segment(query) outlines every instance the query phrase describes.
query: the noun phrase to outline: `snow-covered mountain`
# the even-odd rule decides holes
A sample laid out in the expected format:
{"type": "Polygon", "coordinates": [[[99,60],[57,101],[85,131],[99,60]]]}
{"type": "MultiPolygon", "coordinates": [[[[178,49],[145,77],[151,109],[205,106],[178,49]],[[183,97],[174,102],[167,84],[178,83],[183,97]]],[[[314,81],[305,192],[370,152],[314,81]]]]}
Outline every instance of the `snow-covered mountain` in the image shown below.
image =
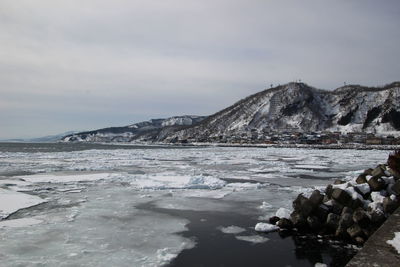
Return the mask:
{"type": "Polygon", "coordinates": [[[166,137],[165,141],[177,141],[188,140],[199,141],[218,136],[226,137],[233,136],[239,136],[252,131],[261,131],[265,133],[271,132],[296,131],[304,132],[319,131],[363,132],[369,132],[385,134],[400,134],[400,82],[395,82],[383,87],[374,88],[357,85],[344,86],[333,91],[320,90],[303,83],[291,83],[262,91],[243,99],[231,106],[210,116],[198,124],[176,132],[166,137]]]}
{"type": "Polygon", "coordinates": [[[273,132],[286,132],[339,131],[343,133],[354,132],[370,132],[378,134],[385,134],[400,135],[400,82],[395,82],[382,87],[366,87],[358,85],[349,85],[330,91],[313,88],[303,83],[290,83],[256,93],[208,117],[192,116],[180,116],[163,119],[155,119],[122,127],[113,127],[68,135],[62,138],[63,141],[112,142],[157,141],[169,142],[194,141],[207,141],[216,137],[222,138],[237,137],[248,135],[253,132],[263,133],[267,134],[273,132]]]}
{"type": "Polygon", "coordinates": [[[71,134],[67,135],[62,138],[62,141],[69,142],[73,142],[77,141],[82,142],[121,142],[144,141],[152,141],[160,139],[165,139],[166,136],[171,135],[175,132],[184,128],[195,124],[203,120],[206,117],[198,116],[192,116],[187,115],[183,116],[178,116],[165,119],[154,119],[147,121],[141,122],[126,126],[120,127],[110,127],[96,130],[71,134]]]}

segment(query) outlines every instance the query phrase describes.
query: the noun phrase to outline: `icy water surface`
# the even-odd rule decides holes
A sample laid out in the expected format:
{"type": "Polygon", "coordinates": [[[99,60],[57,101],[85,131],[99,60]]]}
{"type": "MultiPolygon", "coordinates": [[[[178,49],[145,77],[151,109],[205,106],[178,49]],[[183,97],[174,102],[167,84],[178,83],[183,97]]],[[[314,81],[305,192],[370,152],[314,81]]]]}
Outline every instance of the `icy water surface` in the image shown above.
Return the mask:
{"type": "Polygon", "coordinates": [[[4,201],[16,199],[27,206],[36,205],[13,213],[11,208],[0,213],[4,220],[0,222],[0,266],[246,266],[313,266],[317,261],[342,267],[354,251],[323,243],[319,240],[304,241],[299,237],[286,237],[277,233],[261,234],[254,231],[254,225],[274,214],[279,207],[290,208],[291,202],[298,193],[322,187],[336,178],[353,177],[362,170],[384,162],[387,157],[388,151],[330,150],[271,148],[250,148],[127,146],[84,144],[20,144],[0,143],[0,199],[5,199],[0,206],[5,207],[4,201]]]}

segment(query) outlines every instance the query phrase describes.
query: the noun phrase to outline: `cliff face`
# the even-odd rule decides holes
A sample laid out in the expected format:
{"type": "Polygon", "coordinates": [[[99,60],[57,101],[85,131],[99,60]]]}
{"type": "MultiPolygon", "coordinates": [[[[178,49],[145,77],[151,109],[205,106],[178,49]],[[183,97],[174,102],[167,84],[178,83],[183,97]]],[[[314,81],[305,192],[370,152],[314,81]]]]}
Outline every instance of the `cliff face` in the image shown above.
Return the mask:
{"type": "Polygon", "coordinates": [[[318,90],[303,83],[291,83],[266,90],[250,96],[219,112],[210,116],[197,125],[184,129],[166,137],[165,141],[191,139],[200,140],[212,136],[225,136],[240,135],[251,130],[266,131],[300,131],[305,132],[326,130],[331,131],[351,132],[360,131],[379,133],[385,133],[396,132],[400,130],[400,83],[396,82],[381,88],[370,88],[356,85],[339,88],[333,91],[318,90]]]}

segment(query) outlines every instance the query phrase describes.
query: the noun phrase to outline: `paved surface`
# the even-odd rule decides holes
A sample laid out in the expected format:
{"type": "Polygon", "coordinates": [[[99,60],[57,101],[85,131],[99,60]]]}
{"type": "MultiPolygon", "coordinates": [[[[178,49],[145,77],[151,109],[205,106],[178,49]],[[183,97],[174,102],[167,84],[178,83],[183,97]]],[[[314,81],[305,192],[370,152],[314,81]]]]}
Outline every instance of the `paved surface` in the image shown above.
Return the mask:
{"type": "Polygon", "coordinates": [[[385,242],[394,238],[394,232],[400,232],[400,208],[398,208],[386,221],[367,241],[364,246],[353,258],[345,267],[353,267],[357,266],[368,267],[400,267],[400,256],[394,248],[394,247],[385,242]]]}

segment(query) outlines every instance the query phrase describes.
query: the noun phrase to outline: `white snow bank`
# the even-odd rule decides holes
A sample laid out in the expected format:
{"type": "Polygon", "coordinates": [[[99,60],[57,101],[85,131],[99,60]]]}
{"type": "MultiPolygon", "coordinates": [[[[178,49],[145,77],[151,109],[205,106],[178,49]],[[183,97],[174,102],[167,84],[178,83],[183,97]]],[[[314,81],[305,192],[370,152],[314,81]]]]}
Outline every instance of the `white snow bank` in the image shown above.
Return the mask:
{"type": "Polygon", "coordinates": [[[223,227],[219,227],[218,229],[222,232],[226,234],[236,234],[241,233],[247,230],[244,230],[246,229],[237,226],[231,225],[233,226],[223,227]]]}
{"type": "Polygon", "coordinates": [[[275,231],[279,230],[279,228],[278,226],[267,223],[257,223],[255,227],[255,231],[260,232],[266,232],[266,233],[275,231]]]}
{"type": "Polygon", "coordinates": [[[37,219],[31,218],[19,218],[21,219],[8,220],[0,221],[0,228],[9,227],[14,228],[21,227],[25,227],[37,224],[42,223],[42,221],[37,219]]]}
{"type": "Polygon", "coordinates": [[[278,218],[283,218],[290,219],[290,217],[291,211],[289,209],[283,208],[279,208],[276,213],[275,216],[280,217],[278,218]]]}
{"type": "Polygon", "coordinates": [[[397,250],[398,254],[400,254],[400,232],[395,232],[395,237],[391,240],[386,241],[387,243],[391,245],[397,250]]]}
{"type": "Polygon", "coordinates": [[[21,209],[26,208],[37,205],[46,201],[39,197],[27,194],[17,192],[0,188],[0,219],[5,218],[11,214],[21,209]]]}
{"type": "Polygon", "coordinates": [[[255,244],[260,243],[264,243],[268,241],[269,239],[265,237],[257,235],[253,235],[249,236],[235,236],[236,239],[243,241],[250,242],[255,244]]]}

